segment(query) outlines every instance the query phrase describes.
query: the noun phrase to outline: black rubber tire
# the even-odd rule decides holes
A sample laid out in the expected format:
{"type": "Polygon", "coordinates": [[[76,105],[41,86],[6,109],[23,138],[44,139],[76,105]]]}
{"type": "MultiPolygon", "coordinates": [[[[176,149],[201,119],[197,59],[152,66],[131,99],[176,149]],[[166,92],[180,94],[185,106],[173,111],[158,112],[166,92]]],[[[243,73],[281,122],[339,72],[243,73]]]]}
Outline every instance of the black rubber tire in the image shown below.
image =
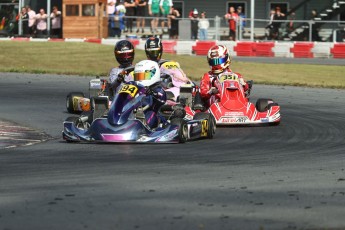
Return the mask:
{"type": "Polygon", "coordinates": [[[269,104],[273,104],[268,101],[272,101],[270,102],[274,101],[271,99],[259,98],[256,103],[256,109],[260,112],[264,112],[268,110],[269,109],[268,106],[269,104]]]}
{"type": "Polygon", "coordinates": [[[212,114],[203,112],[199,112],[194,115],[193,120],[207,119],[206,120],[208,121],[207,134],[207,138],[212,139],[214,136],[216,129],[216,123],[214,117],[213,118],[212,114]]]}
{"type": "Polygon", "coordinates": [[[84,93],[80,92],[72,92],[68,94],[66,98],[66,108],[69,113],[76,113],[80,111],[74,111],[73,104],[73,97],[85,97],[84,93]]]}
{"type": "Polygon", "coordinates": [[[188,128],[187,124],[185,120],[181,118],[175,118],[171,120],[171,124],[174,125],[178,125],[179,127],[178,135],[179,137],[179,143],[185,143],[187,141],[188,135],[188,128]]]}

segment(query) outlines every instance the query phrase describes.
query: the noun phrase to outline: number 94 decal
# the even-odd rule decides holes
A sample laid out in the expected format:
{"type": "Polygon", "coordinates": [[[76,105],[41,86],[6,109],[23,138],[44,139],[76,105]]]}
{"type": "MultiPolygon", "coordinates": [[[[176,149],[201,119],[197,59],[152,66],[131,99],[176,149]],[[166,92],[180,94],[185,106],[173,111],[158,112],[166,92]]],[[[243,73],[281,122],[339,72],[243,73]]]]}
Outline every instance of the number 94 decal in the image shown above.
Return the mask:
{"type": "Polygon", "coordinates": [[[136,94],[138,90],[138,89],[135,85],[125,84],[121,87],[121,88],[119,92],[120,93],[125,93],[129,94],[132,97],[134,97],[136,94]]]}

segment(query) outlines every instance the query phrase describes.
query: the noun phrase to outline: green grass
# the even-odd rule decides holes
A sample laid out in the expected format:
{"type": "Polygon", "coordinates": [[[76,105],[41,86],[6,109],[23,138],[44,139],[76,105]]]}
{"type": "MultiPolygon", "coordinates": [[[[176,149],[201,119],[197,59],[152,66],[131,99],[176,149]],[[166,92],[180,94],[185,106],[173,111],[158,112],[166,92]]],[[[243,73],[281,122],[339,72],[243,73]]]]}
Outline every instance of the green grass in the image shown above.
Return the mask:
{"type": "MultiPolygon", "coordinates": [[[[91,43],[57,42],[24,42],[0,41],[0,72],[48,73],[99,76],[106,76],[110,68],[118,65],[114,59],[113,50],[113,46],[102,45],[91,43]]],[[[245,79],[251,79],[256,83],[282,85],[307,86],[314,87],[341,88],[345,88],[345,66],[312,65],[302,64],[270,64],[250,62],[243,62],[237,61],[235,56],[232,65],[233,71],[241,73],[245,79]]],[[[162,58],[175,60],[179,62],[182,68],[188,76],[194,80],[199,80],[205,72],[210,70],[205,57],[201,56],[197,56],[164,54],[162,58]]],[[[145,53],[140,50],[136,50],[136,54],[135,63],[146,58],[145,53]]]]}

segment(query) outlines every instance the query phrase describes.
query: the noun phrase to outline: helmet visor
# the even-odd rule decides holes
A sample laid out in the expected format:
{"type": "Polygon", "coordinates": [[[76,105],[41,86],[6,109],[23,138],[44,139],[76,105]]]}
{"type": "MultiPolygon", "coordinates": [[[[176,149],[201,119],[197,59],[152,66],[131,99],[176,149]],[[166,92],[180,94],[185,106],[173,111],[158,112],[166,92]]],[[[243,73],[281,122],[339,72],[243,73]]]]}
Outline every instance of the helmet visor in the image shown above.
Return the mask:
{"type": "Polygon", "coordinates": [[[151,56],[149,57],[159,57],[159,56],[161,52],[161,48],[150,48],[152,49],[147,49],[147,53],[151,56]]]}
{"type": "Polygon", "coordinates": [[[123,59],[129,59],[133,58],[133,49],[129,49],[131,50],[119,51],[115,51],[115,53],[116,57],[123,59]]]}
{"type": "Polygon", "coordinates": [[[214,66],[218,65],[223,64],[228,60],[228,56],[220,58],[209,59],[208,61],[210,66],[214,66]]]}
{"type": "Polygon", "coordinates": [[[151,71],[146,71],[144,72],[138,72],[134,73],[134,80],[136,81],[149,80],[153,77],[154,73],[151,71]]]}

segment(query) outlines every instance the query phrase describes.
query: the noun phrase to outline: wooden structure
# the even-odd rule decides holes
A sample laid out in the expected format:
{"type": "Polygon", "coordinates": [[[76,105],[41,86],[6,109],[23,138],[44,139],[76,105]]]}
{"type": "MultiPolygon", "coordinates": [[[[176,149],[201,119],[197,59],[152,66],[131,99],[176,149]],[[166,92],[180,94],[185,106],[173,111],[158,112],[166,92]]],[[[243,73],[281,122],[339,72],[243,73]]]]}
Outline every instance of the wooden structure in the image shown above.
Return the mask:
{"type": "Polygon", "coordinates": [[[63,0],[63,38],[83,38],[92,39],[97,38],[99,39],[108,37],[108,22],[106,12],[107,0],[63,0]]]}

